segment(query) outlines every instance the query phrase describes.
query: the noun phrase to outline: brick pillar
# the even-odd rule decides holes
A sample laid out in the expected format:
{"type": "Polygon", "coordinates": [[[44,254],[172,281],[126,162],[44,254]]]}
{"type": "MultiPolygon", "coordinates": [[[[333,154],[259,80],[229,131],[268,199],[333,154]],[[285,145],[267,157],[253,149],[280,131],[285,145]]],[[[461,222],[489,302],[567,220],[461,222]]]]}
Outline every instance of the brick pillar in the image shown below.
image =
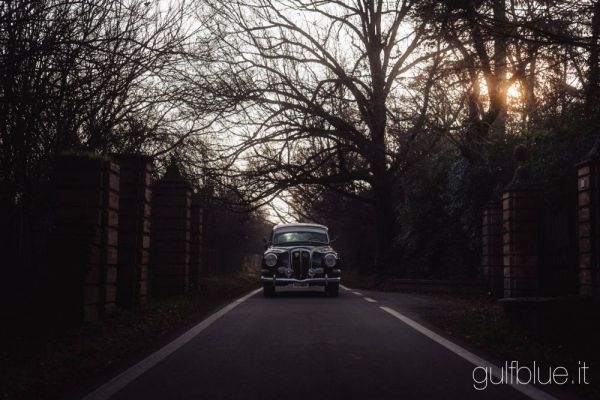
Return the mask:
{"type": "Polygon", "coordinates": [[[115,309],[116,290],[119,190],[119,166],[108,159],[72,156],[63,156],[57,160],[55,174],[54,201],[54,228],[50,258],[53,280],[53,290],[58,299],[58,310],[66,319],[75,320],[96,321],[101,316],[109,313],[115,309]]]}
{"type": "Polygon", "coordinates": [[[190,279],[191,287],[195,288],[199,288],[199,279],[202,275],[202,269],[203,265],[202,261],[203,253],[202,255],[203,242],[202,238],[203,230],[203,198],[202,194],[197,193],[192,196],[191,221],[190,259],[190,279]]]}
{"type": "Polygon", "coordinates": [[[504,277],[504,296],[508,298],[521,297],[533,297],[539,295],[539,229],[542,200],[541,191],[529,178],[529,172],[525,164],[528,159],[526,147],[520,146],[515,151],[515,157],[520,164],[516,171],[512,181],[504,190],[502,200],[503,226],[503,255],[504,277]]]}
{"type": "Polygon", "coordinates": [[[496,296],[502,296],[504,287],[503,264],[503,235],[502,231],[503,217],[501,203],[498,201],[490,201],[485,206],[483,210],[482,223],[482,251],[481,268],[482,278],[487,285],[491,293],[496,296]]]}
{"type": "Polygon", "coordinates": [[[187,292],[189,285],[190,257],[191,188],[182,176],[176,163],[172,161],[163,178],[153,186],[151,250],[152,290],[158,294],[181,294],[187,292]]]}
{"type": "Polygon", "coordinates": [[[578,177],[578,216],[577,220],[578,228],[579,278],[579,292],[581,296],[600,296],[600,264],[599,260],[600,242],[600,232],[598,228],[600,207],[599,199],[600,183],[599,179],[600,173],[600,140],[598,140],[588,155],[577,165],[578,177]]]}
{"type": "Polygon", "coordinates": [[[137,155],[117,155],[116,158],[120,166],[121,176],[120,182],[119,217],[119,239],[118,243],[119,259],[117,279],[117,305],[126,308],[147,303],[148,283],[148,270],[150,239],[151,188],[152,174],[152,162],[149,156],[137,155]]]}

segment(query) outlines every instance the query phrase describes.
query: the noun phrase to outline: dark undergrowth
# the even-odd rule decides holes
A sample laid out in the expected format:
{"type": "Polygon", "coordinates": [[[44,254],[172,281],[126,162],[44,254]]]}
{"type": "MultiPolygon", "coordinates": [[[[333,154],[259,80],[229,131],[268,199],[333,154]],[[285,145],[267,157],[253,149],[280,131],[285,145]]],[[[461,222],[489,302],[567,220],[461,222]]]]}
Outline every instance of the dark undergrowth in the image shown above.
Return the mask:
{"type": "MultiPolygon", "coordinates": [[[[600,399],[600,343],[595,332],[577,332],[577,329],[566,329],[566,335],[549,339],[515,326],[509,319],[497,299],[484,295],[476,295],[424,293],[412,293],[416,296],[426,296],[429,306],[413,310],[423,319],[446,334],[450,338],[455,337],[457,341],[469,344],[485,357],[491,357],[502,364],[506,361],[518,361],[520,365],[532,366],[534,361],[544,375],[549,368],[563,366],[571,373],[577,373],[580,360],[588,366],[587,375],[589,385],[577,384],[573,385],[569,384],[565,389],[587,399],[600,399]]],[[[364,277],[350,273],[344,276],[344,284],[350,287],[365,290],[394,291],[392,285],[384,280],[373,277],[364,277]]],[[[590,329],[595,325],[590,321],[590,329]]]]}
{"type": "Polygon", "coordinates": [[[80,397],[93,387],[104,382],[120,371],[171,340],[200,320],[231,300],[259,286],[256,275],[248,273],[234,275],[206,278],[202,280],[199,290],[185,295],[152,300],[145,308],[126,311],[120,310],[102,323],[87,323],[77,327],[61,328],[50,326],[14,326],[3,331],[0,353],[1,364],[0,399],[60,399],[80,397]]]}
{"type": "Polygon", "coordinates": [[[449,335],[468,341],[500,361],[518,361],[520,365],[532,366],[535,361],[543,375],[547,375],[548,367],[565,367],[572,374],[577,373],[580,362],[586,362],[588,385],[568,383],[567,389],[585,398],[594,399],[600,398],[600,345],[591,335],[574,332],[561,338],[546,339],[511,324],[497,300],[480,296],[462,297],[446,295],[439,297],[440,308],[425,311],[423,317],[431,323],[444,331],[449,335]]]}

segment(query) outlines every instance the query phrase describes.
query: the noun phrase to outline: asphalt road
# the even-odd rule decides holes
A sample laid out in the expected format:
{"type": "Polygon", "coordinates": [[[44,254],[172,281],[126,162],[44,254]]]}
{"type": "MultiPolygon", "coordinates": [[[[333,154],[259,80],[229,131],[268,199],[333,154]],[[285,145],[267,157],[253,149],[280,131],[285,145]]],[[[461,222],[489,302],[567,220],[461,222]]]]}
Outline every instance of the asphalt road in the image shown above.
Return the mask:
{"type": "MultiPolygon", "coordinates": [[[[318,292],[301,292],[294,290],[266,299],[259,293],[239,304],[158,363],[115,393],[111,400],[152,399],[257,399],[263,400],[304,399],[522,399],[529,398],[507,385],[490,386],[484,391],[475,391],[472,378],[474,365],[382,309],[386,302],[385,298],[377,300],[377,294],[370,294],[374,301],[367,300],[366,296],[340,289],[340,298],[329,298],[318,292]]],[[[386,304],[392,309],[399,308],[394,304],[386,304]]]]}

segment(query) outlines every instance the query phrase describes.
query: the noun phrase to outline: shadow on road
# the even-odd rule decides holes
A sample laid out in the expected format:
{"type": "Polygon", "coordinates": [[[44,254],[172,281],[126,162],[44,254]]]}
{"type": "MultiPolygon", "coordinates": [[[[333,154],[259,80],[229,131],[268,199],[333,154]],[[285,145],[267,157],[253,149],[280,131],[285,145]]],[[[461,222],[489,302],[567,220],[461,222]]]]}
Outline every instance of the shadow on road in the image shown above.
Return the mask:
{"type": "Polygon", "coordinates": [[[324,289],[320,287],[314,288],[305,288],[283,287],[278,287],[275,294],[273,298],[320,298],[329,297],[324,291],[324,289]]]}

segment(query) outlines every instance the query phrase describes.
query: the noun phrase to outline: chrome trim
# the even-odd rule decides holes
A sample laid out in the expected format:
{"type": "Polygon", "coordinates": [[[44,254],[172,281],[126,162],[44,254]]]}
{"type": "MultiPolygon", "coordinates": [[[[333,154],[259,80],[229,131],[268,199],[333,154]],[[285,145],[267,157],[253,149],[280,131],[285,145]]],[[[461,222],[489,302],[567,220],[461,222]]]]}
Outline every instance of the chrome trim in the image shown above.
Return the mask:
{"type": "Polygon", "coordinates": [[[312,266],[312,250],[304,247],[297,247],[289,250],[290,258],[290,266],[293,274],[300,277],[304,276],[308,276],[308,273],[312,266]],[[308,259],[307,265],[302,265],[304,264],[303,260],[306,253],[308,259]],[[298,257],[297,265],[294,264],[294,257],[297,253],[298,257]]]}

